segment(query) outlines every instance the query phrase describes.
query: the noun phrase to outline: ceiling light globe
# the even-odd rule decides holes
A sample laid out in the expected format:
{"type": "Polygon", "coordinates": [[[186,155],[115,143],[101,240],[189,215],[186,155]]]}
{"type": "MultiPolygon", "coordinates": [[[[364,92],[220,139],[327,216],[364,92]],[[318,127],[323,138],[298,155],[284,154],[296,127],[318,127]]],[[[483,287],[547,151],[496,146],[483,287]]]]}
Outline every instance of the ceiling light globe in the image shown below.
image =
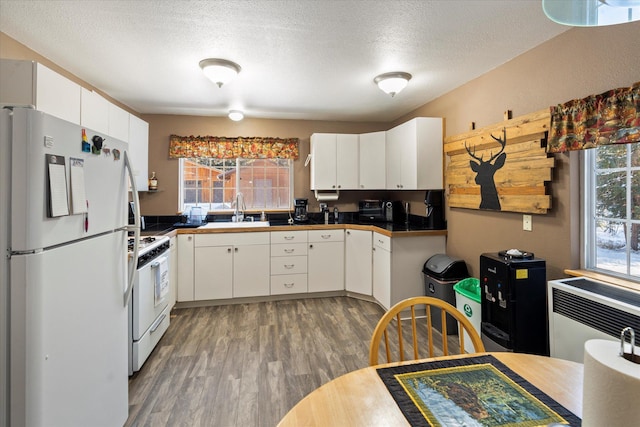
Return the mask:
{"type": "Polygon", "coordinates": [[[241,68],[237,63],[222,59],[210,58],[202,60],[199,64],[204,75],[217,85],[219,87],[227,83],[237,76],[241,70],[241,68]]]}
{"type": "Polygon", "coordinates": [[[234,121],[241,121],[244,117],[244,115],[242,111],[236,110],[230,110],[228,115],[229,119],[233,120],[234,121]]]}
{"type": "Polygon", "coordinates": [[[381,90],[393,97],[407,86],[408,82],[412,77],[410,74],[403,72],[393,72],[389,73],[382,74],[373,79],[378,86],[381,90]]]}

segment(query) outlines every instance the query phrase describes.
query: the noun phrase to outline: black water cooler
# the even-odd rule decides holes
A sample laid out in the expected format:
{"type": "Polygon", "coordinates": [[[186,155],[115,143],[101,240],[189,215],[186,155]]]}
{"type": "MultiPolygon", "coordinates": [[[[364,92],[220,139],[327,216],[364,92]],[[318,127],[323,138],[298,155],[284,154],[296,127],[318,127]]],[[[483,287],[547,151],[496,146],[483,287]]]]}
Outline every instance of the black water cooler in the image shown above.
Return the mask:
{"type": "Polygon", "coordinates": [[[545,355],[549,355],[546,287],[546,261],[536,257],[531,253],[513,250],[496,253],[485,253],[480,256],[480,278],[482,298],[481,331],[483,343],[487,351],[509,351],[545,355]]]}

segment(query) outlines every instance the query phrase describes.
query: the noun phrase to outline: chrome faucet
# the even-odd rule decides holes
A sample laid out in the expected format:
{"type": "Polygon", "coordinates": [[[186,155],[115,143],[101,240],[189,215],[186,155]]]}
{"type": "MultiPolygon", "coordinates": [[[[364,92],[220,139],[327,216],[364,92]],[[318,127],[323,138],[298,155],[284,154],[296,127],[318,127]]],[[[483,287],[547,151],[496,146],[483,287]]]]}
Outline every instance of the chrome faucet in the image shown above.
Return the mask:
{"type": "Polygon", "coordinates": [[[244,210],[246,210],[246,206],[244,201],[244,197],[241,192],[237,192],[234,203],[231,205],[235,205],[234,214],[232,221],[235,222],[242,222],[244,219],[244,210]]]}

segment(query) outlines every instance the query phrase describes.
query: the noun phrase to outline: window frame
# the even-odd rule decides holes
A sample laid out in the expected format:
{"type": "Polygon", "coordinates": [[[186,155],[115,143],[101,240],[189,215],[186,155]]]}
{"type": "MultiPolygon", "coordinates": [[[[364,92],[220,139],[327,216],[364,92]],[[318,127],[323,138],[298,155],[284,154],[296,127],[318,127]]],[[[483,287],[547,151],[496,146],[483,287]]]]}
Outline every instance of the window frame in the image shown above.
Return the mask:
{"type": "Polygon", "coordinates": [[[611,168],[611,172],[625,172],[626,198],[625,218],[600,218],[596,216],[597,190],[597,148],[580,151],[581,178],[580,187],[582,198],[580,215],[581,219],[581,268],[586,270],[640,283],[640,276],[632,273],[632,250],[630,239],[632,235],[631,224],[640,223],[640,219],[632,219],[633,200],[633,189],[631,185],[633,172],[640,173],[640,166],[632,166],[632,152],[630,144],[626,144],[625,167],[611,168]],[[597,227],[595,223],[599,220],[615,220],[623,224],[627,223],[625,253],[626,273],[598,267],[597,250],[597,227]]]}
{"type": "MultiPolygon", "coordinates": [[[[252,207],[245,210],[258,212],[262,211],[275,212],[287,212],[293,210],[294,184],[294,173],[295,169],[293,159],[277,159],[288,162],[288,198],[286,207],[263,207],[258,208],[252,207]]],[[[192,158],[179,158],[179,182],[178,201],[178,211],[183,212],[189,209],[192,204],[184,204],[185,181],[184,177],[185,169],[185,161],[195,161],[198,159],[192,158]]],[[[269,159],[257,159],[238,158],[234,159],[228,159],[235,161],[234,172],[235,178],[235,182],[232,187],[235,193],[242,192],[242,187],[240,183],[241,174],[240,169],[253,168],[242,163],[247,161],[264,160],[271,160],[269,159]]],[[[207,206],[207,211],[214,214],[225,214],[234,212],[234,207],[223,209],[214,209],[211,202],[194,202],[198,206],[207,206]]],[[[277,188],[286,188],[284,187],[274,187],[277,188]]]]}

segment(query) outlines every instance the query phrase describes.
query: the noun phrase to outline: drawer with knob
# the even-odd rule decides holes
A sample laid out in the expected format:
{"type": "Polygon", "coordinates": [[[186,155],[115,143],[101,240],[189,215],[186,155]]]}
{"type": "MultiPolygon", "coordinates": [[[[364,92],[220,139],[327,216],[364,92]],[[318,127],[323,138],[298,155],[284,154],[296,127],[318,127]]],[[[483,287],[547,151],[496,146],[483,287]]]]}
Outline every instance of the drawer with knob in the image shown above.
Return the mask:
{"type": "Polygon", "coordinates": [[[285,275],[271,276],[270,285],[270,289],[271,295],[291,294],[298,293],[307,293],[307,274],[287,274],[285,275]]]}
{"type": "Polygon", "coordinates": [[[287,257],[271,257],[271,275],[304,274],[306,275],[307,271],[307,256],[291,256],[287,257]]]}

